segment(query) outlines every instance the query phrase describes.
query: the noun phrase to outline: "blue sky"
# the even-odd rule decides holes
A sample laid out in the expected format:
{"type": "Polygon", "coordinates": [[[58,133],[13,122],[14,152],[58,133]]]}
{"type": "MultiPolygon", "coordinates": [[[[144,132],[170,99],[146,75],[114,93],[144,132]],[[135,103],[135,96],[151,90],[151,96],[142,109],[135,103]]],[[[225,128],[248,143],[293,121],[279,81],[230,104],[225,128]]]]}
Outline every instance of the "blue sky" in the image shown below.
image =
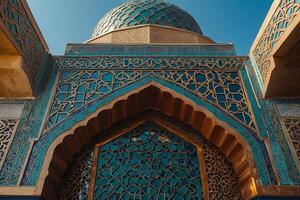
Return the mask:
{"type": "MultiPolygon", "coordinates": [[[[169,0],[169,2],[176,4],[187,11],[196,19],[205,35],[210,37],[217,42],[224,43],[230,42],[234,44],[239,55],[247,55],[258,31],[272,3],[272,0],[169,0]]],[[[67,43],[81,43],[89,39],[96,24],[105,13],[124,2],[126,0],[27,0],[28,3],[45,38],[52,54],[57,55],[63,54],[67,43]]]]}

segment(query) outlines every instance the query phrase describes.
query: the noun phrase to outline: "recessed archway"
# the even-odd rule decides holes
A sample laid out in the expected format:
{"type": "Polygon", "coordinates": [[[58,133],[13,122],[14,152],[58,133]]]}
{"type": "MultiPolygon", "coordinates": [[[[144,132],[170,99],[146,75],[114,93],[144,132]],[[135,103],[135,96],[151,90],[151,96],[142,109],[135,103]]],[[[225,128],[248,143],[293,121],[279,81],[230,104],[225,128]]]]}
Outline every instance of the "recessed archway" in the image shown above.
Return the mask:
{"type": "Polygon", "coordinates": [[[215,146],[210,144],[202,135],[191,127],[179,121],[153,109],[149,109],[131,117],[120,121],[114,126],[93,139],[93,143],[82,149],[75,157],[64,174],[63,178],[63,185],[58,187],[60,191],[59,199],[70,199],[79,195],[85,199],[91,199],[96,196],[103,198],[107,198],[128,199],[123,196],[130,195],[133,197],[144,195],[149,199],[154,199],[156,194],[170,198],[191,198],[192,196],[197,199],[221,199],[241,199],[240,190],[237,176],[233,169],[232,165],[226,158],[215,146]],[[152,180],[165,186],[172,183],[173,187],[161,191],[160,186],[155,185],[151,187],[152,180]],[[110,173],[114,172],[111,177],[103,176],[104,172],[110,173]],[[152,174],[151,176],[144,174],[143,169],[152,174]],[[133,193],[126,190],[132,187],[135,188],[133,193]],[[138,184],[131,185],[127,182],[130,178],[130,183],[136,182],[138,184]],[[185,183],[187,185],[180,185],[178,179],[185,183]],[[157,178],[157,174],[164,174],[161,178],[157,178]],[[127,163],[131,163],[132,158],[134,162],[133,166],[127,163]],[[201,179],[199,181],[199,176],[198,172],[200,172],[201,179]],[[183,175],[181,171],[188,172],[183,175]],[[136,176],[131,176],[133,171],[136,176]],[[182,163],[190,163],[183,166],[182,163]],[[102,163],[99,168],[99,161],[102,163]],[[141,178],[143,180],[141,185],[140,183],[141,178]],[[189,154],[191,157],[184,156],[189,154]],[[105,150],[102,152],[102,146],[105,150]],[[136,157],[130,157],[136,154],[136,157]],[[159,161],[168,161],[168,163],[159,161]],[[158,169],[154,166],[160,166],[158,169]]]}
{"type": "MultiPolygon", "coordinates": [[[[211,113],[204,108],[196,105],[187,99],[176,94],[153,83],[136,90],[132,93],[119,98],[103,107],[98,110],[96,115],[92,115],[83,122],[75,125],[72,129],[64,133],[54,141],[48,151],[43,167],[38,188],[41,193],[44,187],[49,191],[55,191],[55,185],[60,183],[62,175],[75,154],[80,151],[83,146],[90,142],[96,135],[100,135],[103,131],[112,127],[121,120],[135,115],[147,109],[153,109],[159,111],[184,123],[191,126],[195,130],[201,133],[209,142],[217,147],[221,153],[225,155],[228,161],[232,163],[234,170],[238,177],[243,198],[248,199],[257,194],[257,189],[260,185],[252,153],[249,146],[242,136],[224,122],[219,120],[211,113]]],[[[50,194],[55,194],[48,191],[47,197],[51,198],[50,194]]]]}

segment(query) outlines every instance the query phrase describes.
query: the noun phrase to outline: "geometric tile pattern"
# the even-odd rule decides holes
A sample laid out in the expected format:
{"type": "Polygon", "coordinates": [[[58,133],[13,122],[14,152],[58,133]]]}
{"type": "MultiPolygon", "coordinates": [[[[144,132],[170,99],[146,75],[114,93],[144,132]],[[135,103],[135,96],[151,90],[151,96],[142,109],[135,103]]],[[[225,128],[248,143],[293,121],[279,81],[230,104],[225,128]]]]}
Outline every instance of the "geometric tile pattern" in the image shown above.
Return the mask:
{"type": "Polygon", "coordinates": [[[284,175],[286,178],[285,180],[290,177],[293,177],[294,184],[300,184],[300,175],[296,165],[295,164],[295,159],[293,158],[290,146],[287,140],[286,134],[285,134],[282,126],[280,122],[280,116],[278,116],[278,113],[276,108],[276,104],[274,101],[263,99],[265,98],[261,97],[259,102],[261,106],[261,112],[266,129],[271,141],[278,141],[283,152],[284,156],[285,157],[279,158],[281,159],[280,163],[284,159],[288,168],[289,168],[288,173],[284,175]]]}
{"type": "Polygon", "coordinates": [[[284,116],[286,117],[290,116],[291,117],[296,116],[300,116],[300,104],[277,104],[277,108],[280,115],[280,116],[284,116]]]}
{"type": "Polygon", "coordinates": [[[166,59],[159,59],[153,58],[153,61],[149,58],[139,59],[137,58],[125,60],[124,58],[109,60],[102,59],[95,62],[84,62],[88,60],[81,60],[65,58],[67,60],[61,59],[57,60],[59,66],[65,65],[62,69],[54,97],[52,101],[45,130],[46,131],[63,121],[73,113],[96,100],[103,98],[107,95],[125,86],[149,76],[152,76],[167,81],[184,88],[202,98],[224,110],[229,111],[229,113],[239,121],[250,127],[255,128],[254,122],[244,93],[240,78],[236,70],[244,63],[235,61],[231,65],[223,60],[211,60],[211,58],[194,60],[177,59],[169,61],[166,59]],[[225,66],[234,68],[230,71],[224,67],[224,71],[210,70],[198,70],[201,69],[214,68],[217,66],[225,66]],[[116,63],[119,68],[113,67],[108,70],[107,63],[116,63]],[[206,65],[196,65],[201,67],[197,68],[195,63],[206,63],[206,65]],[[189,63],[193,63],[194,68],[188,69],[189,63]],[[75,70],[77,66],[80,66],[80,70],[75,70]],[[149,66],[149,68],[144,68],[141,66],[149,66]],[[85,65],[88,69],[83,69],[85,65]],[[103,64],[103,68],[99,67],[103,64]],[[74,67],[71,71],[70,67],[74,67]]]}
{"type": "MultiPolygon", "coordinates": [[[[230,162],[219,151],[215,146],[211,144],[197,132],[181,123],[164,115],[158,113],[159,116],[177,126],[188,135],[192,136],[193,140],[202,145],[203,156],[205,167],[205,171],[200,171],[199,159],[203,157],[197,154],[196,147],[151,121],[146,122],[111,141],[97,148],[99,152],[97,159],[96,177],[91,177],[92,171],[93,150],[92,145],[78,154],[68,169],[64,178],[64,184],[63,189],[60,195],[60,199],[87,199],[87,193],[90,188],[89,179],[91,178],[96,180],[93,194],[95,199],[130,199],[135,197],[137,199],[157,199],[161,196],[166,197],[164,199],[202,199],[203,195],[202,185],[208,184],[208,193],[209,199],[233,200],[237,200],[241,199],[240,190],[237,177],[230,162]],[[201,179],[200,172],[208,179],[201,179]]],[[[128,126],[128,122],[123,123],[107,131],[106,137],[120,129],[128,126]]]]}
{"type": "Polygon", "coordinates": [[[13,186],[17,184],[18,177],[20,176],[20,172],[21,170],[29,148],[30,143],[29,140],[31,136],[33,128],[36,124],[35,123],[40,116],[36,114],[41,112],[37,108],[38,102],[42,102],[41,98],[36,98],[35,102],[31,100],[20,101],[25,105],[22,114],[22,118],[18,120],[18,124],[13,139],[6,156],[5,161],[2,166],[0,173],[0,186],[13,186]]]}
{"type": "Polygon", "coordinates": [[[64,179],[63,188],[58,199],[61,200],[74,200],[81,199],[83,200],[88,199],[88,193],[89,185],[91,177],[91,173],[93,160],[93,150],[94,149],[88,148],[84,150],[78,155],[77,155],[73,162],[70,164],[66,174],[64,176],[63,181],[64,179]]]}
{"type": "Polygon", "coordinates": [[[23,113],[22,111],[22,116],[18,122],[18,126],[13,139],[4,163],[0,172],[0,186],[15,186],[18,182],[18,178],[20,178],[20,174],[25,161],[29,151],[30,151],[30,147],[31,139],[36,137],[39,133],[40,125],[46,111],[41,109],[41,104],[43,103],[47,104],[48,100],[49,102],[50,91],[45,90],[42,94],[38,96],[33,100],[19,100],[13,103],[19,103],[24,104],[23,113]]]}
{"type": "MultiPolygon", "coordinates": [[[[285,116],[295,116],[296,113],[298,113],[298,107],[293,105],[298,102],[288,101],[278,103],[278,101],[267,99],[263,97],[258,79],[252,78],[251,80],[255,94],[261,107],[260,112],[262,116],[262,121],[266,129],[266,132],[270,139],[270,141],[278,143],[282,152],[281,156],[276,155],[274,158],[276,167],[280,173],[280,181],[289,184],[291,179],[295,184],[300,184],[300,174],[294,158],[289,144],[287,140],[287,134],[285,134],[280,121],[277,110],[278,110],[280,115],[285,116]],[[286,163],[286,166],[285,166],[281,163],[286,163]]],[[[250,77],[256,77],[256,73],[253,67],[247,65],[247,69],[250,77]]],[[[273,184],[276,184],[275,179],[274,172],[272,175],[273,184]]],[[[273,168],[270,164],[270,171],[273,168]]]]}
{"type": "Polygon", "coordinates": [[[46,126],[46,130],[49,129],[63,121],[74,112],[98,99],[104,98],[107,95],[129,84],[151,75],[170,82],[182,87],[203,98],[224,110],[228,111],[238,120],[248,126],[255,128],[254,123],[244,95],[239,77],[237,72],[222,72],[198,70],[190,71],[145,71],[139,70],[129,71],[117,70],[113,71],[95,70],[80,70],[76,71],[62,71],[57,87],[54,99],[53,99],[46,126]]]}
{"type": "MultiPolygon", "coordinates": [[[[18,124],[15,131],[14,137],[8,151],[7,150],[7,155],[0,171],[0,186],[13,186],[17,185],[17,182],[20,175],[20,172],[23,166],[30,144],[29,140],[33,131],[33,127],[36,125],[35,123],[39,117],[35,113],[34,109],[39,108],[35,105],[43,101],[39,98],[36,98],[36,102],[32,100],[18,100],[16,103],[16,100],[13,100],[13,103],[23,104],[24,106],[22,110],[22,117],[18,120],[18,124]]],[[[38,112],[41,113],[40,109],[38,112]]]]}
{"type": "Polygon", "coordinates": [[[23,6],[23,3],[19,0],[0,0],[0,23],[3,23],[6,28],[13,38],[21,51],[20,53],[23,55],[27,66],[25,69],[27,74],[32,82],[30,83],[34,83],[40,66],[42,64],[43,58],[46,52],[41,41],[32,24],[23,6]]]}
{"type": "Polygon", "coordinates": [[[219,151],[216,147],[210,144],[207,141],[203,143],[203,156],[204,158],[206,171],[208,178],[209,199],[228,200],[240,200],[242,199],[239,186],[238,179],[233,169],[232,165],[219,151]]]}
{"type": "Polygon", "coordinates": [[[12,119],[0,119],[0,169],[1,169],[5,159],[6,154],[13,139],[13,138],[18,120],[12,119]]]}
{"type": "Polygon", "coordinates": [[[284,123],[287,130],[287,132],[291,142],[292,142],[294,149],[295,152],[300,162],[300,119],[284,119],[284,123]]]}
{"type": "Polygon", "coordinates": [[[255,58],[257,65],[262,77],[263,82],[265,82],[269,71],[271,61],[272,53],[273,48],[275,47],[278,41],[286,30],[290,23],[294,20],[296,16],[300,14],[300,0],[282,0],[270,20],[253,52],[252,52],[255,58]]]}
{"type": "Polygon", "coordinates": [[[244,67],[244,63],[247,58],[241,57],[203,57],[205,56],[197,57],[99,57],[76,57],[78,58],[63,56],[56,56],[55,59],[57,67],[62,70],[73,69],[71,70],[78,69],[76,70],[83,69],[98,69],[96,70],[105,69],[109,70],[132,69],[145,69],[168,70],[183,69],[187,70],[198,69],[211,69],[222,70],[220,69],[229,70],[237,70],[244,67]]]}
{"type": "Polygon", "coordinates": [[[134,129],[114,140],[100,147],[99,152],[99,157],[97,165],[96,181],[94,191],[94,199],[188,199],[202,199],[203,195],[199,161],[196,147],[164,129],[152,123],[146,123],[134,129]]]}
{"type": "Polygon", "coordinates": [[[155,24],[174,27],[183,29],[195,32],[200,34],[202,33],[197,23],[191,15],[177,6],[169,3],[162,0],[152,0],[144,1],[136,0],[132,0],[127,2],[107,13],[98,23],[93,33],[92,37],[96,37],[117,29],[122,28],[131,27],[136,25],[149,24],[155,24]]]}

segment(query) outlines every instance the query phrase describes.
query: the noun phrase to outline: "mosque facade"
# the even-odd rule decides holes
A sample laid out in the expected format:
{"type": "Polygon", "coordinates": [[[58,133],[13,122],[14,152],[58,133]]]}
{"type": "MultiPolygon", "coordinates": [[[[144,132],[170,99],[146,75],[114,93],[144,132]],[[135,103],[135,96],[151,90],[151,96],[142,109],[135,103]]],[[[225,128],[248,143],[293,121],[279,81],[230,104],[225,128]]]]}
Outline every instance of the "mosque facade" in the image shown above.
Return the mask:
{"type": "Polygon", "coordinates": [[[23,199],[33,200],[72,199],[160,199],[249,200],[287,200],[300,199],[300,0],[274,0],[274,1],[247,56],[237,56],[231,43],[218,43],[204,34],[195,19],[187,12],[175,5],[162,0],[131,0],[110,11],[98,22],[90,39],[83,43],[67,44],[65,54],[57,56],[52,55],[25,0],[0,0],[0,199],[10,200],[23,199]]]}

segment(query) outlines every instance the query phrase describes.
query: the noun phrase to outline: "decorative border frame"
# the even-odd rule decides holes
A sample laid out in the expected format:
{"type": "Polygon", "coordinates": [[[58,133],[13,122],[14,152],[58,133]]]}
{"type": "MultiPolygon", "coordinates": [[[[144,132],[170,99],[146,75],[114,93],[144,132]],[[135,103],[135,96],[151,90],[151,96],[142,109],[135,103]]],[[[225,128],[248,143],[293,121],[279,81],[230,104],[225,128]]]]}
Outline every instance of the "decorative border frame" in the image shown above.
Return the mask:
{"type": "Polygon", "coordinates": [[[278,117],[279,115],[279,120],[287,142],[288,142],[291,153],[300,173],[300,159],[297,155],[292,141],[291,140],[290,135],[286,126],[284,120],[291,119],[295,119],[300,121],[300,115],[298,115],[300,110],[300,104],[276,104],[276,110],[278,117]],[[285,110],[280,110],[285,106],[287,106],[285,110]],[[288,112],[288,110],[291,110],[291,112],[288,112]],[[294,108],[296,109],[293,109],[294,108]]]}
{"type": "Polygon", "coordinates": [[[8,121],[9,120],[14,120],[15,122],[14,126],[12,130],[11,137],[10,135],[9,141],[6,148],[4,153],[3,156],[2,160],[0,160],[0,172],[1,170],[3,165],[6,159],[6,157],[8,153],[9,150],[14,138],[16,131],[18,127],[19,121],[19,119],[11,118],[0,118],[0,121],[4,120],[8,121]]]}
{"type": "Polygon", "coordinates": [[[280,119],[280,121],[284,134],[289,145],[289,147],[292,153],[294,159],[299,171],[300,171],[300,159],[297,155],[296,153],[296,149],[295,149],[292,141],[290,137],[290,135],[286,126],[284,120],[291,119],[299,120],[300,122],[300,116],[294,117],[285,117],[281,116],[280,119]]]}

